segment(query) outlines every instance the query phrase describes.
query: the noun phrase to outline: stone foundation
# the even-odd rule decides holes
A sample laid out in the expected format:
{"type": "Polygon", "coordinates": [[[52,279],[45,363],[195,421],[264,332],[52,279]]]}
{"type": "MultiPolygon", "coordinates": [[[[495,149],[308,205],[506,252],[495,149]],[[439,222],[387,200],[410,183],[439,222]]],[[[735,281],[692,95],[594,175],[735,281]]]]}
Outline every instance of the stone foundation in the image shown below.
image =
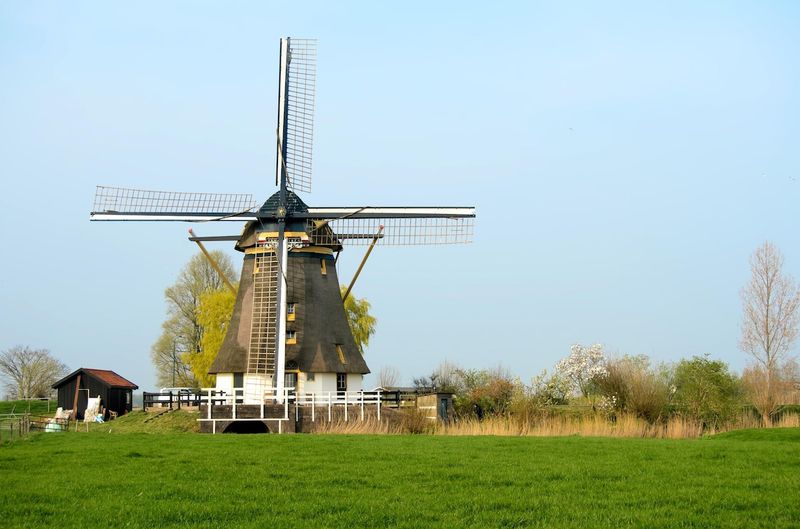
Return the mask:
{"type": "MultiPolygon", "coordinates": [[[[236,405],[236,419],[232,418],[233,405],[216,405],[212,407],[212,418],[217,421],[200,420],[200,429],[201,433],[224,433],[228,431],[236,430],[240,433],[258,428],[254,425],[245,423],[257,422],[263,424],[268,433],[312,433],[330,422],[345,422],[345,406],[332,406],[329,420],[328,406],[317,406],[312,416],[311,406],[296,407],[293,403],[288,406],[288,420],[281,420],[284,416],[284,405],[236,405]],[[264,419],[260,421],[262,410],[264,419]]],[[[380,423],[398,423],[402,422],[402,413],[395,409],[382,408],[380,423]]],[[[349,405],[347,409],[347,422],[360,422],[362,418],[361,405],[349,405]]],[[[364,405],[363,420],[376,422],[378,418],[377,407],[364,405]]],[[[208,418],[207,405],[200,406],[200,419],[208,418]]]]}

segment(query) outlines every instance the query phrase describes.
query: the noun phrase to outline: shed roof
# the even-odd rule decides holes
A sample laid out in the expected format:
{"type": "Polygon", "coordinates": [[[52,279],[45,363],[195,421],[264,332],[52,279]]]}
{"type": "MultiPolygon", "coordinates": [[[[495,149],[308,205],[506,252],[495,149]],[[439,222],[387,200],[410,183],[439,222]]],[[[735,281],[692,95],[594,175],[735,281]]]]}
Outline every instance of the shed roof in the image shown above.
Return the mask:
{"type": "Polygon", "coordinates": [[[106,385],[112,388],[138,389],[137,385],[121,376],[114,371],[108,370],[85,368],[80,368],[66,376],[57,382],[53,384],[52,388],[57,388],[73,378],[80,373],[84,373],[97,379],[106,385]]]}

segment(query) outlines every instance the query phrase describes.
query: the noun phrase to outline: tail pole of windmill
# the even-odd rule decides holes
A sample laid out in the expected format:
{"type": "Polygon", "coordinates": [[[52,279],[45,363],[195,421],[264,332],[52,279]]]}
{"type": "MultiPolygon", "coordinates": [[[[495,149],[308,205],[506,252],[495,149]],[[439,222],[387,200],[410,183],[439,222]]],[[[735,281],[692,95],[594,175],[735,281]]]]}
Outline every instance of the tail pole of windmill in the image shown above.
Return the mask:
{"type": "Polygon", "coordinates": [[[335,264],[340,251],[350,246],[369,246],[355,278],[374,247],[461,244],[472,242],[475,211],[473,207],[354,206],[310,207],[297,194],[310,193],[312,184],[312,153],[316,83],[317,41],[310,39],[282,38],[280,42],[275,181],[277,189],[263,204],[250,194],[173,192],[97,186],[91,221],[245,222],[241,236],[199,237],[190,231],[190,239],[202,246],[203,242],[235,241],[235,248],[245,255],[232,321],[210,373],[217,375],[217,386],[241,395],[245,403],[261,403],[268,389],[280,402],[287,386],[298,395],[333,388],[335,374],[335,391],[347,391],[370,371],[356,347],[345,316],[335,264]]]}

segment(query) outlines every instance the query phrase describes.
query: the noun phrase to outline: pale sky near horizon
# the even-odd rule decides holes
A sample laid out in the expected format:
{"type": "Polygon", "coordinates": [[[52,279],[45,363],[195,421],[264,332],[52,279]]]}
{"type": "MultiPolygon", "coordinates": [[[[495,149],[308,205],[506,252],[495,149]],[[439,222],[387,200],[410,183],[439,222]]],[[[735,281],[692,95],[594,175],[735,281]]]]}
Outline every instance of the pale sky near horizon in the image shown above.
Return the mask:
{"type": "MultiPolygon", "coordinates": [[[[800,277],[798,202],[800,195],[800,4],[792,2],[677,2],[661,5],[639,2],[401,3],[139,2],[135,3],[10,1],[0,3],[0,228],[2,232],[0,350],[19,344],[47,348],[70,367],[111,368],[149,390],[156,386],[148,355],[166,313],[163,293],[195,250],[182,223],[89,223],[94,185],[187,191],[246,192],[266,199],[273,191],[278,39],[287,35],[319,38],[313,193],[302,197],[309,205],[475,205],[478,209],[474,244],[454,247],[378,248],[356,286],[357,296],[369,298],[379,323],[365,359],[376,374],[383,365],[397,367],[406,383],[446,360],[468,367],[504,366],[526,381],[568,353],[571,343],[602,343],[611,354],[648,354],[658,362],[707,353],[740,370],[747,360],[739,348],[740,290],[748,278],[748,256],[763,240],[772,240],[786,255],[785,271],[800,277]]],[[[364,249],[344,252],[339,272],[343,281],[351,277],[364,249]]],[[[194,226],[202,234],[236,233],[230,226],[194,226]]],[[[236,260],[241,259],[230,246],[218,245],[236,260]]]]}

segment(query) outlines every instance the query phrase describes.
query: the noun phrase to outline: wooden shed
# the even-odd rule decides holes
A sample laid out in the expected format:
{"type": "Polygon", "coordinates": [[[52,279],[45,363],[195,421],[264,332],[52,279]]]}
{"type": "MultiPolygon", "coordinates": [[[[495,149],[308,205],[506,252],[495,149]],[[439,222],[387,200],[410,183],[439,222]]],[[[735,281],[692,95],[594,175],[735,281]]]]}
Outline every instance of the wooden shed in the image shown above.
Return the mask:
{"type": "Polygon", "coordinates": [[[52,387],[58,391],[58,406],[64,409],[76,409],[76,419],[82,419],[87,405],[87,398],[101,396],[101,404],[108,411],[114,411],[118,416],[132,411],[132,393],[138,386],[111,370],[80,368],[57,382],[52,387]]]}

